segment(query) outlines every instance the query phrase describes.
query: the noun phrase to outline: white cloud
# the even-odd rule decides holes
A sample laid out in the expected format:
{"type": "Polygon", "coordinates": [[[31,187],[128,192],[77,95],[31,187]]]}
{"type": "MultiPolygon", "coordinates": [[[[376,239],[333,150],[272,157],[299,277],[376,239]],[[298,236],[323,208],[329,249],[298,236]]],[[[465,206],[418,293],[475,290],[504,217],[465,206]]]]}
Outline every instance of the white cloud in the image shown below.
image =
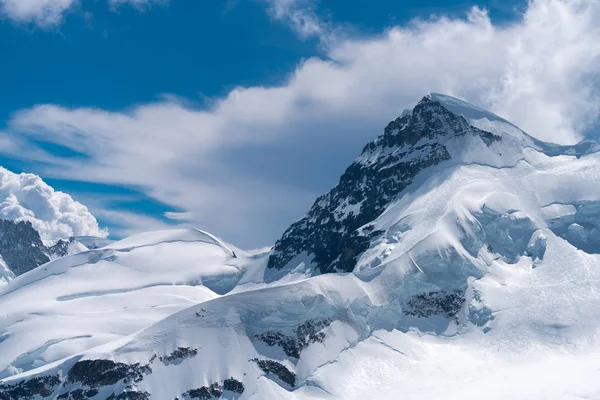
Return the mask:
{"type": "Polygon", "coordinates": [[[300,37],[305,38],[313,36],[328,36],[330,29],[322,19],[318,17],[314,10],[312,0],[264,0],[268,6],[268,12],[273,19],[288,23],[292,28],[300,37]]]}
{"type": "MultiPolygon", "coordinates": [[[[62,23],[65,15],[76,6],[80,4],[80,0],[0,0],[0,12],[6,17],[18,23],[34,23],[41,27],[46,28],[58,26],[62,23]]],[[[142,9],[150,6],[154,4],[167,4],[170,0],[106,0],[113,9],[126,4],[142,9]]],[[[88,19],[90,14],[86,12],[88,19]]]]}
{"type": "Polygon", "coordinates": [[[57,191],[42,181],[39,176],[32,174],[17,174],[0,167],[0,196],[3,200],[0,204],[0,218],[17,221],[30,221],[43,239],[55,239],[73,236],[93,236],[106,237],[108,232],[99,228],[95,218],[84,205],[74,200],[67,194],[57,191]]]}
{"type": "Polygon", "coordinates": [[[507,63],[500,85],[495,85],[487,91],[489,104],[500,114],[509,117],[523,129],[541,138],[561,142],[571,142],[582,137],[583,133],[597,121],[600,109],[600,37],[600,5],[599,1],[565,0],[532,2],[523,23],[514,27],[509,37],[507,63]]]}
{"type": "Polygon", "coordinates": [[[171,0],[108,0],[111,6],[116,7],[123,5],[130,5],[139,8],[145,8],[157,4],[166,4],[171,0]]]}
{"type": "MultiPolygon", "coordinates": [[[[239,87],[206,109],[198,109],[172,98],[119,112],[88,108],[67,108],[55,105],[42,105],[16,113],[9,124],[4,140],[12,140],[11,148],[19,147],[20,157],[44,160],[38,171],[54,177],[133,185],[152,197],[187,213],[177,215],[234,242],[240,238],[273,239],[293,217],[298,217],[309,204],[315,187],[295,185],[296,177],[274,176],[282,169],[296,174],[314,172],[319,164],[331,185],[362,144],[372,139],[389,121],[430,91],[446,92],[492,109],[541,139],[565,143],[577,141],[599,116],[600,2],[593,0],[532,0],[522,20],[499,26],[493,25],[485,11],[474,7],[464,19],[438,18],[395,27],[376,37],[329,40],[325,56],[302,61],[286,83],[277,87],[239,87]],[[85,154],[87,158],[59,159],[24,141],[24,137],[53,142],[85,154]],[[338,167],[325,169],[334,160],[343,160],[338,167]]],[[[283,8],[280,14],[281,18],[289,18],[290,10],[283,8]]]]}
{"type": "Polygon", "coordinates": [[[104,220],[116,224],[116,228],[111,229],[111,234],[115,237],[126,237],[137,233],[151,231],[168,229],[173,228],[173,226],[151,217],[132,212],[103,209],[95,209],[95,215],[104,220]]]}
{"type": "Polygon", "coordinates": [[[0,9],[5,16],[15,21],[28,23],[33,22],[41,26],[51,26],[60,24],[65,13],[78,3],[78,0],[0,0],[0,9]]]}

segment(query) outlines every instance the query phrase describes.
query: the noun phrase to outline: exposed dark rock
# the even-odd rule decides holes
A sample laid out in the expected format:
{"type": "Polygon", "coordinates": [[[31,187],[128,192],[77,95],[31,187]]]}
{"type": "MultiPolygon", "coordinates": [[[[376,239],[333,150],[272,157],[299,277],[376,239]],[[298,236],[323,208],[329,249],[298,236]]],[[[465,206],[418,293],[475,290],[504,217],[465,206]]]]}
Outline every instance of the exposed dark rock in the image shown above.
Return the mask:
{"type": "Polygon", "coordinates": [[[141,382],[145,375],[152,372],[149,366],[138,363],[131,365],[101,359],[99,360],[87,360],[79,361],[71,367],[64,382],[57,376],[48,376],[38,377],[12,385],[0,384],[0,400],[24,400],[50,397],[63,383],[79,385],[84,386],[59,395],[56,399],[67,400],[86,400],[97,395],[100,387],[113,386],[120,383],[125,385],[126,391],[119,394],[112,394],[108,399],[121,400],[149,400],[150,393],[131,391],[135,384],[141,382]]]}
{"type": "Polygon", "coordinates": [[[58,376],[46,376],[42,377],[38,377],[11,385],[4,384],[0,383],[0,400],[28,400],[42,397],[48,397],[53,393],[61,382],[58,376]]]}
{"type": "Polygon", "coordinates": [[[221,398],[224,392],[230,392],[236,395],[243,393],[245,389],[243,383],[233,378],[229,378],[224,380],[222,385],[217,382],[211,384],[211,385],[189,390],[183,394],[184,398],[189,399],[205,399],[221,398]]]}
{"type": "Polygon", "coordinates": [[[325,320],[311,320],[307,321],[295,329],[294,336],[287,335],[280,331],[268,331],[262,334],[255,335],[255,338],[265,343],[269,346],[280,346],[287,356],[296,358],[300,358],[300,353],[312,343],[322,343],[327,335],[322,331],[332,323],[327,319],[325,320]]]}
{"type": "Polygon", "coordinates": [[[160,361],[167,365],[183,359],[190,358],[196,356],[199,350],[186,347],[180,347],[171,353],[163,357],[160,357],[160,361]]]}
{"type": "Polygon", "coordinates": [[[75,239],[72,237],[68,239],[61,239],[57,241],[54,245],[47,248],[48,254],[58,257],[63,257],[69,254],[69,246],[75,239]]]}
{"type": "Polygon", "coordinates": [[[235,380],[237,379],[231,378],[229,378],[224,380],[223,385],[223,390],[241,394],[244,392],[245,388],[242,382],[235,380]]]}
{"type": "Polygon", "coordinates": [[[433,315],[441,315],[450,318],[456,318],[456,316],[463,306],[465,299],[463,294],[459,292],[432,291],[430,292],[416,295],[409,298],[404,310],[404,314],[415,316],[422,318],[426,318],[433,315]]]}
{"type": "Polygon", "coordinates": [[[63,257],[69,254],[69,245],[77,239],[73,237],[67,239],[60,239],[53,245],[48,247],[42,241],[38,232],[29,221],[14,222],[14,221],[0,219],[0,254],[6,263],[9,269],[17,276],[27,272],[58,257],[63,257]]]}
{"type": "Polygon", "coordinates": [[[194,399],[210,399],[214,397],[216,397],[211,394],[210,389],[209,387],[204,386],[196,389],[192,389],[185,393],[184,394],[186,397],[194,399]]]}
{"type": "Polygon", "coordinates": [[[77,389],[70,392],[67,392],[58,396],[57,399],[72,400],[86,400],[95,396],[98,394],[98,390],[94,389],[85,390],[83,389],[77,389]]]}
{"type": "Polygon", "coordinates": [[[86,396],[84,394],[84,390],[82,389],[79,389],[72,391],[70,394],[69,400],[86,400],[86,396]]]}
{"type": "Polygon", "coordinates": [[[118,395],[113,394],[109,396],[107,400],[149,400],[151,397],[149,393],[147,392],[141,392],[128,391],[121,393],[118,395]]]}
{"type": "MultiPolygon", "coordinates": [[[[29,221],[14,222],[14,221],[0,219],[0,254],[6,263],[9,269],[17,276],[25,273],[53,259],[69,255],[70,245],[74,242],[79,242],[79,238],[73,237],[58,240],[53,246],[46,246],[42,241],[38,232],[29,221]]],[[[79,237],[86,242],[89,249],[96,248],[101,244],[103,245],[111,242],[107,239],[88,237],[79,237]]]]}
{"type": "Polygon", "coordinates": [[[11,271],[17,276],[27,272],[49,261],[48,250],[41,240],[39,233],[35,230],[29,221],[16,222],[0,219],[0,254],[11,271]]]}
{"type": "Polygon", "coordinates": [[[190,390],[184,394],[191,398],[204,399],[216,398],[220,398],[222,394],[222,389],[221,385],[217,383],[214,383],[209,386],[204,386],[200,388],[190,390]]]}
{"type": "Polygon", "coordinates": [[[279,378],[283,382],[287,384],[292,387],[294,387],[296,382],[296,375],[290,371],[282,364],[278,362],[271,360],[260,360],[256,358],[251,360],[256,363],[259,368],[267,375],[273,375],[279,378]]]}
{"type": "Polygon", "coordinates": [[[438,138],[466,135],[477,135],[488,145],[502,138],[470,126],[462,116],[457,116],[429,97],[425,97],[414,109],[412,113],[403,116],[389,123],[383,134],[374,141],[366,145],[360,157],[353,162],[341,177],[338,184],[328,193],[319,197],[306,216],[290,226],[276,243],[268,262],[268,268],[283,269],[293,258],[303,253],[309,254],[320,273],[338,272],[349,272],[354,269],[357,257],[369,247],[371,241],[382,233],[369,226],[359,229],[377,218],[400,193],[409,186],[421,171],[451,158],[449,152],[438,138]]]}
{"type": "Polygon", "coordinates": [[[120,363],[116,363],[110,360],[101,360],[85,360],[77,362],[68,372],[68,379],[69,383],[80,383],[91,388],[95,388],[109,385],[113,385],[122,380],[127,384],[132,383],[138,383],[142,381],[145,374],[151,373],[151,369],[138,363],[131,365],[120,363]]]}

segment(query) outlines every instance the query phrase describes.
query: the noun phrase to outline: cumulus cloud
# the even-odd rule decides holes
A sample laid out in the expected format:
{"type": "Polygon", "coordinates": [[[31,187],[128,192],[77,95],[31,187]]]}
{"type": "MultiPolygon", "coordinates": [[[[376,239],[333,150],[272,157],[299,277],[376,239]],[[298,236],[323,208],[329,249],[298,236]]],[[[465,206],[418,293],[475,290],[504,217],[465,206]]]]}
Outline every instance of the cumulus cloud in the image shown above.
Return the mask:
{"type": "MultiPolygon", "coordinates": [[[[239,87],[201,110],[170,97],[155,103],[138,105],[124,111],[107,111],[94,108],[68,108],[57,105],[42,105],[15,113],[3,137],[24,158],[45,160],[38,170],[48,176],[138,186],[148,195],[182,211],[170,216],[179,221],[184,218],[231,240],[271,240],[308,206],[314,195],[330,186],[364,143],[376,136],[390,119],[395,118],[403,108],[412,107],[427,91],[445,92],[489,108],[543,140],[565,143],[577,142],[599,117],[600,3],[594,0],[533,0],[522,18],[508,24],[494,26],[485,10],[473,7],[464,18],[439,17],[394,27],[375,37],[350,38],[329,36],[324,56],[302,61],[285,84],[274,87],[239,87]],[[85,155],[81,158],[58,159],[35,146],[35,141],[53,142],[85,155]],[[322,169],[337,161],[338,168],[322,169]],[[309,183],[320,179],[321,186],[309,183]]],[[[274,1],[274,15],[287,20],[301,34],[331,35],[326,26],[305,30],[293,20],[296,2],[274,1]]]]}
{"type": "Polygon", "coordinates": [[[30,221],[43,239],[56,239],[74,236],[88,236],[108,237],[108,231],[99,228],[96,219],[85,206],[72,199],[68,194],[56,191],[44,182],[39,176],[32,174],[17,174],[0,167],[0,198],[4,199],[0,203],[0,218],[17,221],[30,221]]]}

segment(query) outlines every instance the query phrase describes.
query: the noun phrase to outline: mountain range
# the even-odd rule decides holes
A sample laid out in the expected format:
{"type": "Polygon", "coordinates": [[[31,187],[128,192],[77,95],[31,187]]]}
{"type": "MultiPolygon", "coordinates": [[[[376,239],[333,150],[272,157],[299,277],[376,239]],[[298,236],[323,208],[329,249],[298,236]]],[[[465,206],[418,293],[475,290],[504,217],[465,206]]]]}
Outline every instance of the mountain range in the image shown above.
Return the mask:
{"type": "Polygon", "coordinates": [[[244,251],[204,231],[189,229],[141,233],[119,241],[89,245],[77,238],[47,246],[26,223],[0,221],[0,253],[8,283],[0,286],[0,399],[119,399],[439,399],[567,399],[600,398],[600,268],[600,147],[595,141],[563,146],[538,141],[498,115],[450,96],[429,93],[412,110],[403,112],[350,164],[335,187],[317,199],[305,216],[291,225],[269,251],[244,251]]]}

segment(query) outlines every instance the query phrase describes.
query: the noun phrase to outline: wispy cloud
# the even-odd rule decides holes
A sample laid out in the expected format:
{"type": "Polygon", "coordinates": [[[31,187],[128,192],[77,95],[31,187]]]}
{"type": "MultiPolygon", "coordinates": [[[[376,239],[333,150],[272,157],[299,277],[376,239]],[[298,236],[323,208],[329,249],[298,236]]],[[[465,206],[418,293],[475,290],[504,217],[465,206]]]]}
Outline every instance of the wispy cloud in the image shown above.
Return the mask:
{"type": "Polygon", "coordinates": [[[322,18],[318,16],[314,9],[314,4],[312,0],[264,0],[267,5],[269,14],[272,18],[289,24],[292,28],[300,37],[305,38],[313,36],[323,36],[331,29],[322,18]]]}
{"type": "Polygon", "coordinates": [[[158,219],[145,215],[133,212],[120,210],[114,210],[103,208],[94,208],[94,213],[97,217],[112,224],[114,226],[111,230],[111,234],[113,237],[120,238],[129,236],[137,233],[151,231],[169,229],[173,228],[173,225],[168,224],[158,219]]]}
{"type": "MultiPolygon", "coordinates": [[[[577,141],[598,118],[600,86],[600,3],[594,0],[532,0],[522,19],[500,26],[493,25],[484,9],[472,8],[465,18],[437,18],[395,27],[375,37],[339,38],[328,46],[324,57],[302,61],[285,84],[274,87],[239,87],[202,110],[170,98],[118,112],[85,107],[69,108],[56,105],[42,105],[15,113],[3,137],[24,158],[39,158],[45,161],[37,170],[47,176],[138,186],[148,195],[187,213],[174,215],[234,241],[245,240],[254,244],[267,243],[309,204],[314,193],[279,171],[294,169],[294,173],[331,174],[332,183],[341,171],[330,167],[322,172],[312,166],[326,167],[333,159],[350,161],[360,142],[371,140],[388,121],[432,90],[462,97],[494,110],[541,139],[565,143],[577,141]],[[84,154],[85,158],[58,159],[36,147],[34,140],[50,141],[84,154]],[[266,174],[255,173],[261,165],[266,174]]],[[[296,12],[285,7],[272,9],[279,18],[288,18],[296,12]]],[[[306,28],[305,33],[318,32],[320,28],[306,28]]]]}
{"type": "MultiPolygon", "coordinates": [[[[0,0],[0,12],[6,17],[18,23],[28,24],[32,23],[42,28],[50,28],[58,26],[63,22],[65,16],[76,7],[81,5],[79,0],[0,0]]],[[[167,4],[170,0],[106,0],[110,4],[111,8],[116,9],[122,5],[130,5],[140,9],[143,9],[155,4],[167,4]]]]}
{"type": "Polygon", "coordinates": [[[133,6],[137,8],[144,9],[153,5],[163,5],[168,4],[171,0],[108,0],[109,4],[114,8],[123,5],[129,5],[133,6]]]}
{"type": "Polygon", "coordinates": [[[17,22],[24,23],[35,23],[43,27],[59,25],[62,21],[65,14],[78,3],[78,0],[0,0],[0,9],[5,16],[17,22]]]}

